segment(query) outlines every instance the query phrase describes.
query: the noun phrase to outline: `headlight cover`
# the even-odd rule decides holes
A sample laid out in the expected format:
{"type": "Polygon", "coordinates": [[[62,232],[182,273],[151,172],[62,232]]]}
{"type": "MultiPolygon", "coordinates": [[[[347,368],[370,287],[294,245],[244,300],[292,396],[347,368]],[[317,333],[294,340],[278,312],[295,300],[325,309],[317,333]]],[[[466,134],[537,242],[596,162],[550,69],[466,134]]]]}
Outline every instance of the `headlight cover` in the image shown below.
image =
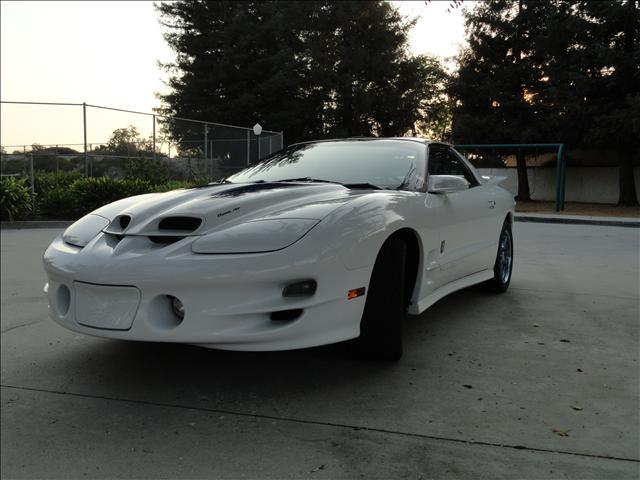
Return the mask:
{"type": "Polygon", "coordinates": [[[249,253],[258,253],[274,251],[284,249],[297,241],[316,225],[320,221],[315,219],[266,219],[257,220],[237,225],[224,230],[203,236],[195,241],[192,245],[193,253],[216,254],[249,253]]]}
{"type": "Polygon", "coordinates": [[[88,214],[81,218],[66,229],[62,238],[64,242],[79,247],[84,247],[110,223],[107,218],[93,214],[88,214]]]}

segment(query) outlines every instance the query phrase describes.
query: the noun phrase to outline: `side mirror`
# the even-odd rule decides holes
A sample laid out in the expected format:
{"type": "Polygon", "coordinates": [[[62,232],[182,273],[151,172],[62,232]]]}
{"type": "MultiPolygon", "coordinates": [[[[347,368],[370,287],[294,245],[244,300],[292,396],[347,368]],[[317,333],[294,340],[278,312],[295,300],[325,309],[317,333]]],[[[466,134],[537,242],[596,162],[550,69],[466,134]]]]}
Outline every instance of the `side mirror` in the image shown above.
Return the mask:
{"type": "Polygon", "coordinates": [[[428,179],[428,192],[435,194],[443,194],[467,190],[469,187],[469,182],[465,179],[461,177],[453,175],[430,175],[428,179]]]}

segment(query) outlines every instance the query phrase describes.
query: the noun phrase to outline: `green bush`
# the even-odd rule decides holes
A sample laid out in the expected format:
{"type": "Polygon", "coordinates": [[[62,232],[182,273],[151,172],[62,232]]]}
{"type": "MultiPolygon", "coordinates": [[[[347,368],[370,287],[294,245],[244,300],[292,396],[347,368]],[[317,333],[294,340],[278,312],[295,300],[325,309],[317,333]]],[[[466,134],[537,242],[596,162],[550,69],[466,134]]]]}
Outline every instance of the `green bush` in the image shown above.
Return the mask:
{"type": "Polygon", "coordinates": [[[142,178],[147,180],[153,184],[161,184],[169,181],[169,169],[165,162],[159,160],[155,160],[144,158],[140,158],[136,159],[129,159],[125,164],[126,177],[130,179],[138,179],[142,178]]]}
{"type": "Polygon", "coordinates": [[[79,213],[87,213],[107,204],[126,197],[147,193],[153,190],[153,186],[148,181],[137,179],[127,179],[121,180],[104,177],[97,178],[82,178],[75,181],[70,185],[69,189],[75,198],[79,213]]]}
{"type": "Polygon", "coordinates": [[[43,193],[37,196],[38,213],[43,216],[51,218],[70,219],[77,217],[80,211],[76,196],[68,187],[55,187],[47,190],[43,193]]]}
{"type": "Polygon", "coordinates": [[[83,177],[83,174],[79,172],[69,171],[50,172],[40,171],[36,171],[34,174],[34,191],[39,195],[45,194],[52,190],[67,189],[75,181],[83,177]]]}
{"type": "Polygon", "coordinates": [[[0,178],[0,219],[12,221],[23,218],[31,213],[32,205],[32,194],[26,178],[6,177],[0,178]]]}
{"type": "Polygon", "coordinates": [[[206,185],[209,181],[205,180],[200,181],[196,180],[180,181],[178,180],[173,180],[160,184],[154,186],[152,191],[155,192],[160,192],[160,193],[172,190],[181,189],[186,189],[204,185],[206,185]]]}

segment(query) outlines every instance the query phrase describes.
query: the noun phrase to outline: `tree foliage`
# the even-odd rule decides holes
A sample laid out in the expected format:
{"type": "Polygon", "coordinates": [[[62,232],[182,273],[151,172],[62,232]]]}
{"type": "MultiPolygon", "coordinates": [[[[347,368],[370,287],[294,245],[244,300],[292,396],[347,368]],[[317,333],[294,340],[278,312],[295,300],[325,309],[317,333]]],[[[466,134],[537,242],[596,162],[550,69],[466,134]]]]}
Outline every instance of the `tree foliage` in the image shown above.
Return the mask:
{"type": "MultiPolygon", "coordinates": [[[[455,102],[453,117],[453,134],[456,141],[466,143],[503,143],[561,142],[574,146],[616,149],[621,152],[620,181],[622,203],[636,203],[631,160],[640,146],[640,57],[638,0],[616,0],[607,2],[556,0],[541,2],[530,0],[496,0],[483,3],[465,14],[469,47],[461,54],[458,74],[451,84],[451,94],[455,102]]],[[[519,186],[528,198],[528,187],[525,168],[519,168],[519,186]]]]}
{"type": "MultiPolygon", "coordinates": [[[[407,52],[407,33],[411,25],[387,2],[278,1],[208,2],[201,0],[186,0],[157,5],[161,22],[167,29],[165,38],[176,54],[176,62],[165,67],[171,72],[168,95],[158,95],[163,104],[160,114],[250,126],[256,121],[267,127],[284,130],[288,142],[335,136],[400,135],[430,126],[446,107],[442,98],[446,74],[437,60],[427,56],[410,56],[407,52]]],[[[202,137],[201,126],[168,120],[166,126],[174,140],[183,141],[202,137]]]]}
{"type": "Polygon", "coordinates": [[[129,126],[115,129],[112,133],[106,145],[101,145],[93,151],[118,155],[129,156],[136,155],[140,153],[153,153],[153,143],[151,139],[146,139],[142,138],[136,127],[130,124],[129,126]]]}

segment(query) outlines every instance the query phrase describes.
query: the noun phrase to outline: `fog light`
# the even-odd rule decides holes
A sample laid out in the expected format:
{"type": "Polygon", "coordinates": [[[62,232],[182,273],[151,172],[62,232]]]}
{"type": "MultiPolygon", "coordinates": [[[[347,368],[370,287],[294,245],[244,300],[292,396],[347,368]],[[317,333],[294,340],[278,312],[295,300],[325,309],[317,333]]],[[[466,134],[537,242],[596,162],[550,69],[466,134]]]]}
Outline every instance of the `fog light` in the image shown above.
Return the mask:
{"type": "Polygon", "coordinates": [[[310,296],[314,294],[317,288],[317,282],[314,280],[303,280],[305,281],[300,281],[287,285],[283,290],[282,295],[285,297],[289,297],[310,296]]]}
{"type": "Polygon", "coordinates": [[[184,318],[184,306],[183,304],[179,299],[175,297],[169,296],[169,297],[171,301],[171,306],[174,314],[181,320],[184,318]]]}

